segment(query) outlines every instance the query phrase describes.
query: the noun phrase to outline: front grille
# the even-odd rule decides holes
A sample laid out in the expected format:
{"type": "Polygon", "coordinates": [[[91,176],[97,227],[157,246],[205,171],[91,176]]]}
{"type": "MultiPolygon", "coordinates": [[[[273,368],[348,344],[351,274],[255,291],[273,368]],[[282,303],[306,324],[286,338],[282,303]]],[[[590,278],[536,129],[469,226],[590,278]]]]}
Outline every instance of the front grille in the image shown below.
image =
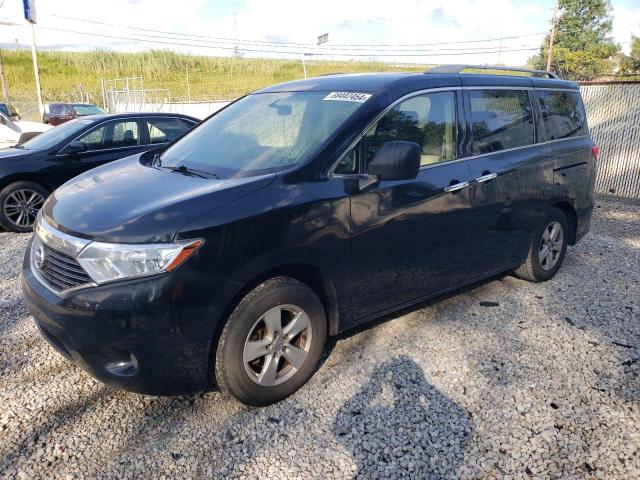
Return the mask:
{"type": "Polygon", "coordinates": [[[92,280],[76,260],[69,256],[53,249],[43,244],[44,250],[44,260],[38,268],[40,275],[49,286],[58,291],[66,290],[71,288],[90,283],[92,280]]]}

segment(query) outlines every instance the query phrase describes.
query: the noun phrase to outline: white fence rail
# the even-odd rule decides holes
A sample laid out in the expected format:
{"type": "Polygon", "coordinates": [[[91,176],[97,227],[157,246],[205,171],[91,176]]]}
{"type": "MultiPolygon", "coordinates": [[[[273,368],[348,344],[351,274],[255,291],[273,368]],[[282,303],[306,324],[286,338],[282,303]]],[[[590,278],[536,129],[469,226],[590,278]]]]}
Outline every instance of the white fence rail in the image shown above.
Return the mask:
{"type": "Polygon", "coordinates": [[[129,112],[151,112],[180,113],[202,119],[219,110],[230,103],[231,99],[227,101],[206,102],[186,103],[172,103],[174,102],[151,103],[147,102],[143,103],[131,103],[127,104],[121,103],[116,104],[112,110],[112,113],[129,112]]]}
{"type": "Polygon", "coordinates": [[[598,175],[596,183],[596,192],[600,194],[612,195],[640,200],[640,83],[610,84],[582,85],[581,92],[585,103],[591,136],[601,150],[598,162],[598,175]]]}

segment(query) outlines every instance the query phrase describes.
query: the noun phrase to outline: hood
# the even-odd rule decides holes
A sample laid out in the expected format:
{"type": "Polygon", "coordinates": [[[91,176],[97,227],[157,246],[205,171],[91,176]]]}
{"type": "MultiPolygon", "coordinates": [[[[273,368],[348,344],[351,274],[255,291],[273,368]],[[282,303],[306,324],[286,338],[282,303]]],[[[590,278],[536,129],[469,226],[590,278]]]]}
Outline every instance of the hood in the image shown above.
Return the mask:
{"type": "Polygon", "coordinates": [[[43,214],[48,223],[61,231],[77,236],[105,242],[170,242],[180,228],[193,219],[264,187],[273,181],[275,175],[248,178],[226,179],[206,179],[142,165],[137,154],[89,171],[68,182],[53,193],[43,207],[43,214]]]}
{"type": "Polygon", "coordinates": [[[34,153],[34,151],[20,148],[6,147],[8,148],[0,148],[0,161],[7,159],[11,159],[16,160],[14,159],[24,158],[34,153]]]}
{"type": "Polygon", "coordinates": [[[14,122],[18,127],[22,133],[37,132],[43,132],[49,130],[53,127],[51,125],[35,122],[20,120],[21,121],[14,122]]]}
{"type": "Polygon", "coordinates": [[[7,144],[14,144],[18,142],[22,134],[24,133],[43,132],[54,127],[40,123],[27,121],[12,121],[5,118],[8,122],[4,124],[0,124],[0,143],[7,144]]]}

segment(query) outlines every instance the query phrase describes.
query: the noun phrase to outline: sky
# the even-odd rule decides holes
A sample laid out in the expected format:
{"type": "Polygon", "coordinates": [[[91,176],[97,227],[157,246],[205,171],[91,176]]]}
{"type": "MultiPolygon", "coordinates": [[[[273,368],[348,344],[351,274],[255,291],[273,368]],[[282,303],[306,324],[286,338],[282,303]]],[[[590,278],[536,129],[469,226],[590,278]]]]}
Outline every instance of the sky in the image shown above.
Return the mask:
{"type": "MultiPolygon", "coordinates": [[[[36,40],[39,48],[78,51],[100,48],[121,51],[139,51],[147,49],[167,49],[203,55],[231,55],[237,52],[246,57],[267,57],[321,59],[375,59],[388,62],[429,64],[458,63],[474,64],[499,63],[517,66],[523,65],[539,46],[550,26],[554,0],[483,0],[325,0],[319,1],[285,0],[35,0],[37,13],[36,40]],[[317,35],[329,33],[329,43],[316,46],[317,35]]],[[[24,20],[21,0],[0,0],[0,47],[5,48],[30,48],[31,29],[24,20]]],[[[614,38],[628,53],[631,34],[640,35],[640,0],[613,0],[614,38]]]]}

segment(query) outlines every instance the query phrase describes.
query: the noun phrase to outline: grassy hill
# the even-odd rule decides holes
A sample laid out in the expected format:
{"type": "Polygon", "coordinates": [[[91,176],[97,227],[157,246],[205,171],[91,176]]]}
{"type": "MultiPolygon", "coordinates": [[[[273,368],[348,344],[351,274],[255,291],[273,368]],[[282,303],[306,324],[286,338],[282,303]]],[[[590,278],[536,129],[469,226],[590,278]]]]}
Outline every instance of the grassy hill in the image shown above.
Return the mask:
{"type": "MultiPolygon", "coordinates": [[[[151,51],[139,53],[123,53],[107,51],[77,52],[46,51],[39,53],[39,66],[43,98],[45,102],[79,100],[73,93],[81,88],[91,94],[91,99],[98,104],[102,102],[100,79],[142,76],[145,88],[169,88],[173,100],[186,99],[188,95],[194,100],[208,100],[232,98],[270,84],[296,79],[303,78],[302,61],[201,56],[181,54],[169,51],[151,51]]],[[[3,57],[12,100],[21,103],[35,100],[35,85],[30,50],[12,51],[3,50],[3,57]]],[[[355,72],[424,70],[424,67],[411,67],[364,61],[359,62],[307,61],[307,76],[338,72],[347,73],[355,72]]]]}

